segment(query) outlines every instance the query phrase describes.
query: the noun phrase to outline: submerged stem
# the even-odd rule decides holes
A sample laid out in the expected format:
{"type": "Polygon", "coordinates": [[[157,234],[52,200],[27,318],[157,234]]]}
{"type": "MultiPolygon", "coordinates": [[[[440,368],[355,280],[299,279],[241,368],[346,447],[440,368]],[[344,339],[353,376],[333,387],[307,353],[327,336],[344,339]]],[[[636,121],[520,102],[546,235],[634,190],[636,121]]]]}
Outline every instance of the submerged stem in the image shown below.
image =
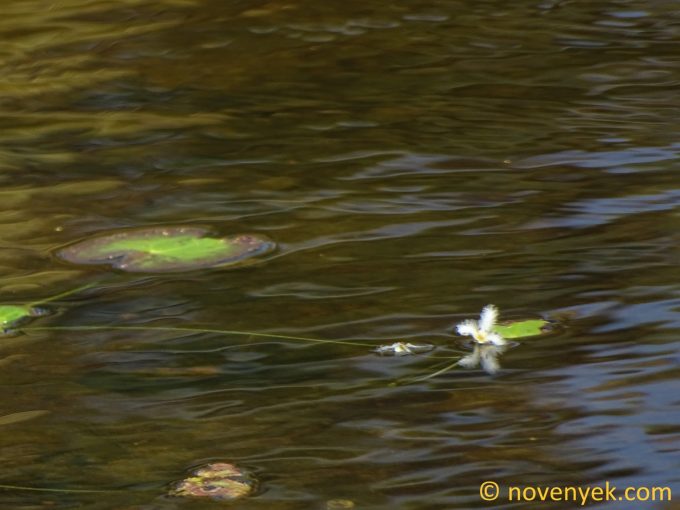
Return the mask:
{"type": "Polygon", "coordinates": [[[368,343],[318,339],[294,336],[265,333],[207,328],[181,327],[157,326],[118,326],[94,325],[92,326],[30,326],[22,328],[22,331],[98,331],[112,330],[133,331],[164,331],[185,332],[248,336],[303,341],[314,343],[321,343],[345,345],[368,347],[374,347],[374,345],[368,343]]]}
{"type": "Polygon", "coordinates": [[[448,371],[460,363],[460,359],[457,359],[455,362],[448,365],[443,368],[425,376],[420,377],[406,380],[406,382],[419,382],[427,380],[442,374],[448,371]]]}
{"type": "Polygon", "coordinates": [[[96,284],[94,283],[89,283],[80,287],[63,292],[54,296],[32,302],[27,304],[27,306],[31,307],[59,300],[60,299],[74,294],[92,287],[96,284]]]}
{"type": "Polygon", "coordinates": [[[18,490],[39,492],[62,493],[105,493],[122,492],[121,490],[111,489],[107,490],[103,489],[95,490],[97,489],[57,489],[45,488],[33,487],[14,485],[0,484],[0,489],[13,490],[18,490]]]}

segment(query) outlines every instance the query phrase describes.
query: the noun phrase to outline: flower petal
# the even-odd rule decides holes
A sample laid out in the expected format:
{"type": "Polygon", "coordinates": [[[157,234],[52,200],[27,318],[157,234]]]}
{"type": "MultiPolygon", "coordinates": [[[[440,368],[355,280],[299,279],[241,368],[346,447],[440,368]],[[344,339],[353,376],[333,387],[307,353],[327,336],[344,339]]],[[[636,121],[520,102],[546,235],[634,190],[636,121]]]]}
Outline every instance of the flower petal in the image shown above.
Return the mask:
{"type": "Polygon", "coordinates": [[[498,357],[499,351],[491,346],[486,347],[488,348],[483,348],[481,352],[481,365],[484,370],[489,374],[494,375],[500,368],[498,357]]]}
{"type": "Polygon", "coordinates": [[[482,331],[489,332],[492,330],[496,323],[498,316],[498,308],[491,304],[484,307],[482,311],[480,316],[479,327],[482,331]]]}
{"type": "Polygon", "coordinates": [[[498,346],[506,345],[506,341],[500,334],[493,332],[491,332],[486,336],[486,340],[492,344],[498,346]]]}
{"type": "Polygon", "coordinates": [[[468,319],[462,322],[457,325],[457,331],[459,335],[467,336],[471,336],[475,339],[478,335],[478,327],[476,321],[468,319]]]}
{"type": "Polygon", "coordinates": [[[476,346],[472,354],[465,356],[459,360],[457,364],[465,368],[474,368],[478,366],[480,362],[480,354],[479,350],[476,346]]]}

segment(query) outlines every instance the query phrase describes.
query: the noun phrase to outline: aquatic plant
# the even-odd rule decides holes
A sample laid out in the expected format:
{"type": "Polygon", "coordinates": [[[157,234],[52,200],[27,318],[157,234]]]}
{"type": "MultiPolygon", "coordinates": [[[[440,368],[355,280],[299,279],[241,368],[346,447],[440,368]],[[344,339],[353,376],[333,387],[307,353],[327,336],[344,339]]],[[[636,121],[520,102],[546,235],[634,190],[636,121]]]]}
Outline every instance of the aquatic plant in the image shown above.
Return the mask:
{"type": "Polygon", "coordinates": [[[495,374],[500,368],[498,357],[505,352],[507,345],[507,340],[539,335],[546,332],[549,328],[549,322],[542,319],[532,319],[516,321],[498,325],[499,310],[491,304],[484,307],[481,312],[479,321],[469,319],[459,323],[456,327],[458,333],[463,336],[470,336],[473,341],[473,352],[459,360],[456,364],[466,368],[473,368],[480,366],[489,374],[495,374]]]}
{"type": "Polygon", "coordinates": [[[496,325],[494,328],[494,332],[498,333],[505,339],[515,339],[540,335],[552,330],[552,326],[551,322],[543,319],[528,319],[524,320],[512,321],[496,325]]]}
{"type": "Polygon", "coordinates": [[[245,471],[230,463],[218,462],[205,465],[195,470],[191,475],[177,483],[168,493],[172,496],[206,498],[223,501],[239,499],[249,495],[255,490],[257,483],[254,477],[245,471]]]}
{"type": "Polygon", "coordinates": [[[81,291],[93,286],[95,284],[91,283],[47,298],[38,300],[25,304],[0,304],[0,333],[5,334],[13,330],[20,325],[25,323],[31,318],[43,316],[48,313],[46,309],[39,306],[53,302],[81,291]]]}
{"type": "MultiPolygon", "coordinates": [[[[77,264],[108,264],[121,271],[158,273],[185,271],[206,268],[242,265],[275,249],[275,243],[262,235],[241,235],[229,237],[212,237],[210,231],[204,228],[175,226],[128,230],[99,236],[71,244],[57,251],[57,256],[66,261],[77,264]]],[[[133,331],[164,331],[206,333],[299,341],[320,344],[335,344],[369,348],[379,355],[404,356],[430,352],[435,346],[401,341],[375,347],[373,343],[338,340],[328,340],[270,333],[202,328],[163,326],[90,325],[84,326],[24,326],[29,318],[44,315],[45,311],[38,306],[78,292],[95,285],[91,284],[45,299],[25,304],[0,304],[0,326],[3,332],[20,326],[22,331],[97,331],[110,330],[133,331]]],[[[426,376],[404,382],[422,381],[439,375],[455,367],[474,368],[479,366],[491,375],[500,369],[498,358],[507,349],[507,340],[543,334],[550,323],[546,320],[534,319],[498,324],[498,310],[493,304],[483,307],[479,320],[466,319],[456,326],[457,333],[472,338],[473,352],[461,357],[444,357],[448,366],[426,376]]],[[[245,470],[227,462],[216,462],[201,466],[184,479],[173,484],[168,492],[168,496],[200,498],[221,501],[231,501],[252,495],[257,487],[257,480],[245,470]]],[[[0,489],[60,493],[104,493],[121,490],[93,489],[46,488],[3,484],[0,489]]],[[[38,410],[13,413],[0,417],[0,425],[12,424],[40,417],[49,411],[38,410]]],[[[328,501],[328,508],[352,508],[355,502],[340,499],[328,501]]]]}
{"type": "Polygon", "coordinates": [[[211,237],[211,230],[201,227],[169,226],[126,230],[98,236],[74,243],[57,251],[56,256],[70,263],[96,265],[108,264],[117,269],[128,272],[141,272],[154,273],[186,271],[206,268],[242,265],[254,257],[263,255],[275,250],[275,243],[264,235],[244,234],[227,237],[211,237]]]}
{"type": "MultiPolygon", "coordinates": [[[[426,376],[397,383],[423,381],[444,373],[457,366],[472,368],[480,366],[489,374],[495,374],[500,368],[498,358],[507,348],[506,338],[519,338],[544,333],[549,322],[541,319],[532,319],[497,325],[499,311],[494,305],[487,305],[482,311],[478,321],[467,319],[456,326],[458,334],[471,337],[473,341],[473,352],[460,358],[456,357],[454,362],[426,376]]],[[[222,501],[238,499],[254,494],[258,482],[247,472],[231,464],[219,462],[202,466],[181,481],[175,482],[168,492],[169,496],[205,498],[222,501]]],[[[378,354],[400,356],[427,352],[435,348],[431,345],[397,342],[376,347],[372,343],[337,340],[329,340],[277,334],[207,328],[168,326],[138,326],[89,325],[85,326],[25,326],[21,331],[93,331],[112,330],[135,331],[166,331],[208,333],[291,340],[322,344],[334,344],[369,347],[378,354]]],[[[90,287],[95,284],[87,285],[28,305],[0,305],[0,319],[3,325],[16,323],[31,315],[34,305],[52,301],[90,287]]],[[[60,493],[104,493],[121,491],[101,489],[97,490],[48,488],[13,485],[0,485],[0,489],[60,493]]],[[[8,424],[40,416],[45,411],[34,411],[29,413],[16,413],[3,418],[8,424]]]]}
{"type": "Polygon", "coordinates": [[[28,305],[15,305],[5,304],[0,306],[0,327],[4,333],[23,321],[24,321],[31,317],[39,315],[36,309],[28,305]]]}
{"type": "Polygon", "coordinates": [[[479,321],[469,319],[462,322],[457,325],[457,333],[464,336],[470,336],[478,344],[486,344],[490,343],[498,346],[505,345],[506,341],[495,329],[497,325],[498,314],[498,310],[495,306],[490,304],[484,307],[480,315],[479,321]]]}

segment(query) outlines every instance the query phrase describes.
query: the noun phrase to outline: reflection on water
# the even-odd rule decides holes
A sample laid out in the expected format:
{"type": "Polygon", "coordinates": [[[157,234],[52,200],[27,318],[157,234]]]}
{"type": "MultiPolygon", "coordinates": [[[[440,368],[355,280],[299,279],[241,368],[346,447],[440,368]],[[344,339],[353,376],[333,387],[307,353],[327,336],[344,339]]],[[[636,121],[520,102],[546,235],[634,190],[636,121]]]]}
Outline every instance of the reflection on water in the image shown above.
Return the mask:
{"type": "Polygon", "coordinates": [[[0,407],[2,483],[58,489],[112,489],[105,494],[0,491],[2,508],[180,509],[212,506],[162,497],[169,484],[204,462],[230,461],[254,471],[262,490],[234,508],[323,509],[329,500],[351,500],[361,509],[440,509],[486,507],[477,490],[484,479],[507,485],[557,485],[678,486],[679,412],[675,386],[679,372],[678,223],[677,40],[680,34],[675,3],[630,0],[593,3],[468,1],[303,3],[298,1],[218,2],[212,0],[9,2],[3,6],[0,101],[0,230],[3,303],[29,302],[95,281],[95,288],[52,306],[54,314],[36,321],[41,325],[191,326],[344,340],[358,345],[316,343],[181,331],[37,331],[0,342],[0,382],[6,396],[0,407]],[[257,232],[275,238],[282,250],[266,264],[239,270],[144,276],[63,265],[51,251],[82,237],[116,228],[179,223],[210,225],[222,233],[257,232]],[[561,319],[566,327],[508,350],[497,375],[457,368],[437,377],[396,385],[431,373],[470,351],[452,335],[452,326],[493,301],[509,319],[545,315],[561,319]],[[437,345],[434,351],[416,356],[376,357],[373,348],[398,342],[437,345]]]}

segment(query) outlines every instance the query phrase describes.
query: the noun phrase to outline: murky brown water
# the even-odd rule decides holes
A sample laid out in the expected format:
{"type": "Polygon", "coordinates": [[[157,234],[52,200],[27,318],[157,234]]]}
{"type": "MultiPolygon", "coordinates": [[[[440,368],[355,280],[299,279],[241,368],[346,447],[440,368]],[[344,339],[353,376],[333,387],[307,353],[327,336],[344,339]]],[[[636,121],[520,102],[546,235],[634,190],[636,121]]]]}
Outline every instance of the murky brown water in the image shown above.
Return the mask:
{"type": "MultiPolygon", "coordinates": [[[[1,508],[156,510],[222,508],[219,504],[162,498],[168,484],[200,463],[228,459],[253,470],[261,480],[259,495],[229,506],[240,509],[324,509],[328,500],[349,499],[361,510],[489,508],[477,492],[484,479],[507,485],[564,485],[670,486],[680,497],[680,369],[679,222],[680,12],[675,1],[496,1],[342,2],[174,0],[161,1],[5,0],[0,21],[0,176],[1,301],[29,302],[95,281],[97,288],[68,299],[35,325],[189,326],[287,334],[379,345],[400,339],[437,344],[432,356],[460,356],[467,347],[451,335],[451,325],[495,302],[507,318],[541,315],[566,318],[565,326],[552,335],[523,342],[504,355],[499,376],[459,368],[427,381],[394,386],[392,382],[433,373],[443,360],[427,356],[395,358],[376,357],[367,347],[158,331],[37,332],[0,340],[0,416],[43,409],[30,419],[0,425],[0,483],[56,489],[114,490],[106,494],[0,491],[1,508]],[[278,255],[259,267],[164,276],[127,275],[63,264],[51,257],[52,250],[76,239],[117,228],[179,223],[209,225],[224,233],[261,232],[280,242],[278,255]]],[[[609,503],[597,508],[676,508],[677,503],[609,503]]],[[[497,506],[511,506],[502,494],[497,506]]]]}

